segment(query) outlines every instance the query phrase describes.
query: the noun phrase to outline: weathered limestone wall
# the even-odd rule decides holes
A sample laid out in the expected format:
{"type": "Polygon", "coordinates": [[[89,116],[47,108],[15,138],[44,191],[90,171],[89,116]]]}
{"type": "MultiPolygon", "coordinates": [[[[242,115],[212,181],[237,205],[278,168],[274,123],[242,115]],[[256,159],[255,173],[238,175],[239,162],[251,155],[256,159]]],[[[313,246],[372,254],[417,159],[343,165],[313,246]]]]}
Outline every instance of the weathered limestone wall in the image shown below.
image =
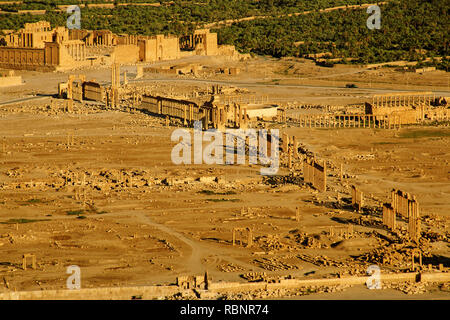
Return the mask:
{"type": "Polygon", "coordinates": [[[155,48],[156,46],[156,39],[143,39],[138,41],[139,51],[139,61],[148,62],[156,61],[156,52],[154,49],[152,52],[151,48],[155,48]]]}
{"type": "Polygon", "coordinates": [[[0,68],[17,69],[36,70],[47,65],[45,57],[45,49],[27,48],[16,48],[0,47],[0,68]]]}
{"type": "Polygon", "coordinates": [[[5,68],[14,69],[37,70],[41,71],[54,70],[57,68],[71,68],[85,64],[86,65],[90,62],[84,61],[84,44],[80,41],[74,40],[70,42],[61,44],[56,42],[46,42],[44,49],[34,48],[16,48],[0,47],[0,67],[5,68]],[[70,47],[70,53],[68,50],[70,47]]]}
{"type": "Polygon", "coordinates": [[[204,121],[203,126],[206,128],[212,120],[212,114],[209,109],[198,105],[195,102],[162,97],[158,96],[144,95],[142,98],[141,108],[155,114],[170,118],[177,118],[183,120],[184,125],[190,124],[194,121],[204,121]]]}
{"type": "Polygon", "coordinates": [[[106,97],[106,93],[104,88],[98,83],[90,81],[91,82],[84,82],[83,85],[83,99],[87,100],[100,101],[105,101],[106,97]]]}
{"type": "Polygon", "coordinates": [[[158,55],[157,56],[157,60],[169,60],[178,59],[180,55],[179,41],[178,37],[167,37],[160,35],[158,36],[157,37],[157,47],[158,45],[157,51],[158,55]]]}
{"type": "Polygon", "coordinates": [[[131,44],[127,44],[125,45],[118,45],[114,47],[113,56],[113,60],[116,62],[126,64],[132,64],[136,63],[139,59],[139,47],[135,45],[131,44]]]}
{"type": "MultiPolygon", "coordinates": [[[[14,59],[14,63],[9,62],[5,67],[10,68],[36,70],[40,62],[44,66],[56,66],[62,70],[93,65],[93,59],[86,64],[86,47],[94,49],[95,55],[103,60],[107,59],[105,52],[99,53],[97,48],[109,48],[113,51],[114,61],[133,64],[138,61],[149,62],[178,59],[184,56],[197,54],[214,56],[224,53],[231,56],[238,55],[233,46],[224,47],[222,53],[217,44],[217,34],[205,29],[185,37],[184,45],[193,46],[194,50],[180,52],[180,37],[172,35],[157,35],[152,37],[140,35],[115,34],[108,30],[69,30],[64,27],[51,28],[50,23],[46,21],[41,21],[33,24],[26,24],[25,28],[18,31],[9,30],[3,38],[7,44],[7,49],[11,49],[17,54],[21,55],[20,49],[45,49],[44,59],[32,57],[20,58],[20,63],[14,59]],[[73,61],[80,62],[74,64],[73,61]],[[67,60],[68,55],[71,59],[67,60]]],[[[9,54],[6,60],[10,59],[9,54]]]]}
{"type": "Polygon", "coordinates": [[[56,43],[47,43],[47,44],[44,50],[45,53],[44,58],[44,62],[46,65],[50,65],[55,66],[60,64],[61,58],[61,54],[60,45],[56,43]]]}
{"type": "Polygon", "coordinates": [[[96,299],[119,300],[129,300],[134,296],[140,296],[144,299],[152,299],[172,295],[181,291],[177,286],[144,286],[142,287],[132,287],[110,288],[98,288],[74,290],[60,289],[62,290],[30,291],[5,293],[0,293],[0,300],[37,300],[41,299],[56,300],[92,300],[96,299]]]}
{"type": "Polygon", "coordinates": [[[268,108],[252,109],[247,108],[247,115],[248,115],[250,119],[254,119],[258,117],[261,118],[269,120],[270,118],[270,120],[276,117],[277,117],[277,113],[278,107],[272,107],[268,108]]]}
{"type": "Polygon", "coordinates": [[[148,39],[143,39],[138,41],[139,47],[139,61],[150,62],[165,60],[172,60],[180,58],[181,54],[180,55],[179,39],[178,37],[170,36],[158,35],[148,39]]]}
{"type": "Polygon", "coordinates": [[[327,175],[325,162],[321,165],[313,159],[309,158],[305,158],[303,164],[303,168],[304,178],[305,182],[309,183],[316,189],[322,192],[326,192],[326,177],[327,175]]]}
{"type": "Polygon", "coordinates": [[[417,123],[421,118],[421,109],[413,109],[409,106],[386,106],[380,107],[374,106],[368,105],[370,106],[366,106],[366,114],[378,116],[396,116],[400,124],[410,124],[417,123]]]}
{"type": "Polygon", "coordinates": [[[149,112],[156,114],[161,114],[160,104],[158,98],[153,96],[144,95],[142,99],[142,105],[141,103],[142,108],[148,111],[149,112]]]}
{"type": "MultiPolygon", "coordinates": [[[[52,300],[91,300],[95,299],[116,300],[130,300],[134,296],[138,296],[144,299],[152,299],[170,296],[180,292],[183,293],[193,292],[174,285],[167,286],[157,286],[94,288],[75,290],[69,290],[65,289],[57,290],[28,291],[10,292],[0,293],[0,300],[37,300],[41,299],[52,300]]],[[[265,290],[292,289],[304,287],[317,286],[354,285],[364,285],[371,276],[349,276],[345,277],[324,279],[309,279],[305,280],[293,279],[280,280],[278,283],[256,282],[245,283],[237,282],[209,282],[207,291],[211,293],[236,292],[242,292],[254,290],[265,290]]],[[[446,282],[450,281],[450,273],[422,273],[410,272],[412,273],[380,274],[380,281],[385,283],[400,282],[446,282]]]]}
{"type": "Polygon", "coordinates": [[[178,73],[177,69],[167,68],[160,68],[146,67],[148,68],[143,68],[143,71],[147,73],[164,74],[176,74],[178,73]]]}
{"type": "Polygon", "coordinates": [[[219,53],[217,42],[217,34],[215,33],[209,33],[205,34],[205,43],[206,55],[211,56],[218,55],[219,53]]]}
{"type": "Polygon", "coordinates": [[[52,41],[53,32],[52,31],[49,22],[45,21],[40,21],[35,23],[26,23],[24,27],[15,33],[8,34],[5,38],[8,47],[36,48],[44,48],[46,42],[52,41]]]}

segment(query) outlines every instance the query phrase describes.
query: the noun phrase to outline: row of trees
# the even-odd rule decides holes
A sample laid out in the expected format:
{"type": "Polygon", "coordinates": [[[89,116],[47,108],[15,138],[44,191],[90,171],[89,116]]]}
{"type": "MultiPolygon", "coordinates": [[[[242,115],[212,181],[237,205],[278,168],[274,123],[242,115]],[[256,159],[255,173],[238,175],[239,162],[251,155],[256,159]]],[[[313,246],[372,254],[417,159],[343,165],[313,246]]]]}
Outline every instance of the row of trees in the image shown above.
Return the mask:
{"type": "MultiPolygon", "coordinates": [[[[190,0],[178,1],[160,1],[163,5],[157,7],[149,6],[119,6],[114,9],[96,8],[83,8],[81,19],[82,29],[108,29],[116,33],[123,33],[153,35],[162,33],[187,34],[204,23],[250,16],[268,16],[273,18],[257,19],[238,23],[217,29],[220,44],[233,44],[243,52],[250,52],[277,57],[292,56],[304,56],[309,53],[330,52],[332,57],[353,58],[362,63],[381,62],[403,59],[418,60],[428,57],[449,55],[448,22],[449,7],[447,0],[392,0],[386,5],[381,6],[381,30],[369,30],[366,24],[369,14],[364,10],[339,10],[327,12],[319,12],[315,9],[344,5],[360,4],[374,1],[344,0],[321,0],[315,1],[301,0],[190,0]],[[281,14],[311,10],[309,14],[292,17],[276,17],[281,14]]],[[[18,29],[26,22],[33,22],[45,19],[50,21],[53,25],[65,25],[68,15],[51,10],[44,16],[22,15],[2,15],[0,22],[0,29],[18,29]]],[[[53,5],[69,2],[73,4],[73,0],[53,0],[53,2],[26,1],[27,5],[42,3],[53,5]]],[[[439,67],[449,64],[444,60],[439,67]]]]}
{"type": "Polygon", "coordinates": [[[52,0],[48,1],[40,0],[36,1],[26,0],[20,4],[4,4],[0,5],[0,9],[4,11],[33,10],[52,10],[56,9],[58,5],[99,3],[111,4],[128,3],[160,3],[160,6],[117,6],[113,9],[105,9],[97,8],[93,9],[98,13],[111,15],[120,18],[123,9],[148,15],[158,16],[161,18],[168,14],[173,18],[182,19],[183,21],[196,22],[209,22],[221,20],[239,18],[258,15],[273,15],[319,9],[337,6],[357,4],[371,2],[367,0],[317,0],[313,1],[307,0],[262,0],[258,1],[252,0],[176,0],[172,1],[166,0],[155,1],[151,0],[117,0],[113,2],[105,0],[52,0]]]}
{"type": "MultiPolygon", "coordinates": [[[[316,1],[302,0],[293,1],[281,0],[270,1],[266,0],[257,1],[251,0],[190,0],[176,1],[161,1],[161,6],[118,6],[113,9],[95,7],[91,8],[81,8],[82,18],[82,27],[90,29],[109,29],[115,32],[125,32],[134,34],[179,33],[207,23],[229,19],[236,19],[251,16],[274,16],[290,12],[294,12],[347,4],[353,4],[361,1],[349,0],[320,0],[316,1]]],[[[32,22],[45,19],[50,21],[54,25],[64,25],[67,18],[67,14],[56,11],[57,5],[64,4],[89,3],[102,2],[101,0],[95,1],[58,0],[42,1],[26,1],[21,4],[0,5],[0,9],[7,11],[46,9],[48,13],[44,16],[22,15],[10,15],[4,14],[0,20],[0,29],[18,29],[26,22],[32,22]]]]}
{"type": "Polygon", "coordinates": [[[356,58],[358,62],[382,62],[403,59],[418,60],[428,57],[449,55],[449,43],[448,32],[449,28],[448,15],[449,8],[445,1],[435,0],[410,0],[392,2],[381,7],[381,29],[371,30],[367,28],[366,22],[369,16],[365,10],[340,10],[323,13],[313,13],[296,17],[284,18],[262,19],[242,22],[216,30],[219,35],[219,41],[224,44],[232,44],[244,52],[251,52],[279,57],[288,56],[303,56],[308,53],[329,52],[335,57],[356,58]]]}

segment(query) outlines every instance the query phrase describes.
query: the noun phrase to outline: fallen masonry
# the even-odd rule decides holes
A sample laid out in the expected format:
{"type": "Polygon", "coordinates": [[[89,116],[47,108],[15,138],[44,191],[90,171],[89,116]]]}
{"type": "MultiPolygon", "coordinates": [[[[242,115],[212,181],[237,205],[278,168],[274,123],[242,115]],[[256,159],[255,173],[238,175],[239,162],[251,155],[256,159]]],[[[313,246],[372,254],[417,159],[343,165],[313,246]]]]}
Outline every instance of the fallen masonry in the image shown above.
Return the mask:
{"type": "MultiPolygon", "coordinates": [[[[76,290],[49,290],[8,292],[0,293],[0,300],[51,299],[105,299],[128,300],[138,296],[144,299],[151,299],[165,297],[193,298],[197,294],[203,299],[216,299],[226,295],[249,292],[250,296],[255,295],[260,296],[260,292],[265,292],[267,297],[277,292],[284,296],[279,290],[296,290],[309,289],[304,293],[325,292],[334,292],[330,288],[335,287],[334,291],[344,289],[356,285],[365,285],[370,276],[355,276],[332,278],[300,280],[301,279],[283,279],[273,282],[260,281],[244,283],[234,282],[208,282],[208,288],[205,290],[195,287],[186,288],[185,284],[188,279],[205,279],[205,276],[181,278],[178,285],[127,287],[91,288],[76,290]]],[[[432,273],[411,273],[380,274],[380,279],[385,287],[402,288],[404,282],[408,287],[412,283],[416,286],[425,286],[429,283],[447,283],[450,279],[450,273],[446,272],[432,273]]],[[[407,293],[409,290],[399,289],[407,293]]]]}

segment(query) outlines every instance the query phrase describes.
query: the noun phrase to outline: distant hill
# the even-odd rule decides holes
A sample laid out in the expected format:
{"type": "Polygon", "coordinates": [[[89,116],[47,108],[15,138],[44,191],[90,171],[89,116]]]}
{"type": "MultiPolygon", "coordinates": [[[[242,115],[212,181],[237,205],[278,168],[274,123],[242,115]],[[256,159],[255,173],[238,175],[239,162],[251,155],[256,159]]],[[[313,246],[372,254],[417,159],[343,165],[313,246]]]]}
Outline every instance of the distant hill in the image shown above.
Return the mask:
{"type": "MultiPolygon", "coordinates": [[[[81,23],[83,29],[108,29],[116,33],[123,33],[151,35],[165,33],[181,35],[206,26],[213,27],[218,34],[220,44],[232,44],[241,51],[278,57],[290,56],[303,57],[316,53],[330,53],[329,58],[336,60],[352,61],[352,63],[372,63],[399,60],[420,60],[436,56],[449,57],[449,0],[387,0],[388,3],[381,5],[381,30],[369,30],[365,24],[369,16],[365,7],[357,9],[347,7],[375,2],[356,0],[208,0],[159,1],[160,5],[142,6],[143,3],[151,4],[157,2],[140,0],[92,1],[72,0],[33,1],[23,0],[10,4],[0,1],[0,29],[18,29],[28,22],[47,20],[54,25],[65,25],[69,15],[58,6],[70,4],[108,4],[113,7],[81,7],[82,18],[81,23]],[[17,14],[17,10],[41,10],[46,9],[46,15],[17,14]],[[321,10],[333,7],[335,10],[321,10]],[[134,6],[132,2],[142,4],[134,6]]],[[[448,59],[444,59],[436,66],[441,69],[448,69],[448,59]]]]}

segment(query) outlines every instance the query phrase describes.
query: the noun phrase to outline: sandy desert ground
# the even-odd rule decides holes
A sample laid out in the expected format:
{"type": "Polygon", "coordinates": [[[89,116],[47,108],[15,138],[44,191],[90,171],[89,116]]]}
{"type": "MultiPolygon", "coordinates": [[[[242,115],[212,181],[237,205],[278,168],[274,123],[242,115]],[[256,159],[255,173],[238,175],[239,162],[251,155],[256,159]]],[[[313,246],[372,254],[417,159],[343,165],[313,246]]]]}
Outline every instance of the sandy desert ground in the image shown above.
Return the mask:
{"type": "MultiPolygon", "coordinates": [[[[83,272],[82,288],[171,284],[179,275],[202,275],[206,270],[214,281],[246,281],[257,274],[268,279],[288,276],[303,279],[366,274],[367,266],[377,263],[383,272],[404,272],[411,268],[411,247],[406,243],[399,243],[381,224],[381,204],[389,201],[391,189],[396,188],[416,195],[421,206],[424,265],[432,264],[435,271],[441,263],[448,272],[450,265],[449,235],[450,203],[450,128],[448,123],[432,126],[405,126],[396,130],[344,128],[300,128],[290,125],[268,124],[298,138],[302,146],[329,162],[328,191],[318,193],[294,175],[300,164],[296,164],[292,170],[281,168],[277,177],[268,178],[260,175],[258,165],[175,165],[171,160],[171,150],[175,144],[169,137],[178,124],[165,125],[165,121],[134,110],[109,110],[97,103],[75,104],[74,114],[62,111],[63,101],[52,97],[57,91],[57,83],[67,80],[68,73],[19,72],[25,81],[23,86],[0,89],[0,285],[0,291],[65,289],[68,265],[79,265],[83,272]],[[232,246],[232,230],[237,227],[253,229],[254,246],[232,246]],[[365,193],[366,205],[362,213],[351,208],[350,185],[356,185],[365,193]],[[37,269],[22,270],[22,254],[36,254],[37,269]],[[353,225],[353,234],[348,236],[328,232],[331,225],[338,230],[353,225]],[[297,206],[300,211],[300,221],[295,220],[297,206]],[[340,166],[343,165],[344,179],[340,179],[340,166]]],[[[268,95],[272,100],[291,104],[347,105],[368,102],[373,94],[398,91],[433,91],[437,95],[450,96],[447,73],[439,71],[423,74],[408,74],[388,68],[367,71],[355,66],[339,66],[333,69],[321,68],[300,60],[258,58],[247,62],[232,62],[243,70],[239,76],[188,76],[146,75],[143,79],[133,80],[134,66],[127,66],[131,86],[148,86],[185,95],[214,83],[246,89],[256,95],[268,95]],[[346,89],[346,83],[355,83],[360,88],[346,89]]],[[[310,294],[294,292],[278,293],[278,298],[358,299],[404,299],[409,298],[448,299],[449,285],[432,284],[386,285],[383,290],[369,290],[364,286],[310,290],[310,294]]],[[[109,82],[110,71],[106,68],[78,71],[101,82],[109,82]]],[[[212,66],[224,64],[220,59],[195,58],[200,62],[212,66]]],[[[248,293],[227,298],[267,297],[248,293]]],[[[406,230],[406,221],[398,221],[400,227],[406,230]]]]}

